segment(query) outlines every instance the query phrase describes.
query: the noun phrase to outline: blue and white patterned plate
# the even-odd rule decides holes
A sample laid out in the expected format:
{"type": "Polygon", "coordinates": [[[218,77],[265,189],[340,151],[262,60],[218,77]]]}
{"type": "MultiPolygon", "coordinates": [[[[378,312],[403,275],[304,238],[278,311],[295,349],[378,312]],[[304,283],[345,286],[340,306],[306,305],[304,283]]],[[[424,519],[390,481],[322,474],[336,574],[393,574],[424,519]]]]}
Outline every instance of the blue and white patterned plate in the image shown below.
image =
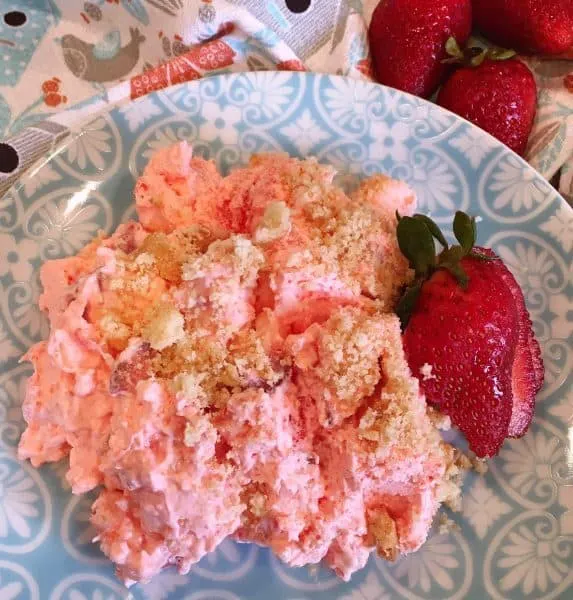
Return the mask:
{"type": "Polygon", "coordinates": [[[573,320],[573,212],[551,187],[523,161],[479,129],[429,103],[380,86],[335,77],[285,72],[240,74],[215,77],[156,93],[96,119],[26,178],[0,204],[0,599],[5,600],[168,600],[386,600],[392,598],[456,600],[573,598],[573,380],[571,376],[573,320]],[[547,381],[539,397],[536,417],[525,439],[507,442],[485,476],[467,479],[462,512],[451,516],[460,529],[448,534],[435,534],[418,553],[392,564],[375,559],[347,585],[325,570],[289,569],[260,548],[226,541],[185,576],[166,571],[149,584],[126,590],[114,579],[112,567],[91,543],[93,534],[88,521],[91,498],[72,496],[64,480],[65,466],[57,463],[37,471],[14,458],[23,423],[19,406],[30,365],[17,362],[29,345],[46,335],[46,324],[36,305],[39,291],[38,268],[43,260],[77,252],[100,228],[109,233],[120,221],[134,216],[132,197],[134,181],[155,149],[179,139],[190,140],[198,153],[213,158],[224,171],[245,162],[253,152],[283,151],[302,156],[313,155],[340,168],[342,183],[351,186],[362,176],[382,171],[407,181],[417,192],[422,209],[446,224],[457,208],[480,216],[480,243],[494,248],[509,265],[523,288],[545,359],[547,381]]]}

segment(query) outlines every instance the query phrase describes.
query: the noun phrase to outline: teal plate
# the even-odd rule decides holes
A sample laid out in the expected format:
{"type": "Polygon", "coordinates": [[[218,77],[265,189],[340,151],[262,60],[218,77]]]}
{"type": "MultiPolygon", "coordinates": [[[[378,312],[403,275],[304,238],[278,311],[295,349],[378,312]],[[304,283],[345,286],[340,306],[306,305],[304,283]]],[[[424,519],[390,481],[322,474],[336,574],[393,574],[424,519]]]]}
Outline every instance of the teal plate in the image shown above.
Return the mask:
{"type": "Polygon", "coordinates": [[[223,75],[157,92],[94,120],[18,184],[0,203],[0,594],[1,600],[113,600],[128,598],[147,600],[386,600],[391,598],[456,600],[573,598],[573,380],[571,376],[573,320],[573,211],[545,180],[513,153],[479,129],[432,104],[381,86],[336,77],[286,72],[223,75]],[[352,187],[359,178],[381,171],[408,182],[417,192],[421,210],[446,225],[457,208],[480,216],[479,243],[496,249],[521,283],[544,356],[547,376],[531,429],[523,439],[506,442],[485,476],[466,479],[462,511],[451,516],[460,528],[447,534],[434,533],[421,551],[391,564],[374,558],[346,584],[325,569],[288,569],[264,549],[226,541],[184,576],[167,570],[149,583],[126,590],[114,578],[112,566],[91,542],[94,533],[89,524],[90,497],[73,497],[64,480],[65,464],[49,465],[37,471],[16,459],[16,446],[23,427],[20,405],[30,365],[18,362],[24,350],[47,334],[46,322],[37,307],[39,266],[44,260],[76,253],[101,229],[109,233],[121,221],[135,216],[132,200],[134,182],[155,149],[183,138],[190,141],[198,154],[214,159],[223,172],[245,163],[253,152],[285,151],[298,156],[314,156],[339,168],[341,184],[352,187]]]}

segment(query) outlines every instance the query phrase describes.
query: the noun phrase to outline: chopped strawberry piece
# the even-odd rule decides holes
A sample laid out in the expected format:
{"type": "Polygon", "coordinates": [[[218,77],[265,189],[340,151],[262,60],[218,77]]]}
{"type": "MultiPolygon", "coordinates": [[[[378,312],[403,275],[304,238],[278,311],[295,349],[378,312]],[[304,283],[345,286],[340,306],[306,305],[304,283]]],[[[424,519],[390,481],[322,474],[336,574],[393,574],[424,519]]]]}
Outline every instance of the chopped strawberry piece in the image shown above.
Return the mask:
{"type": "Polygon", "coordinates": [[[138,382],[150,378],[153,374],[151,362],[156,352],[152,349],[148,343],[144,342],[136,346],[130,346],[119,356],[110,376],[110,393],[114,395],[133,392],[138,382]]]}

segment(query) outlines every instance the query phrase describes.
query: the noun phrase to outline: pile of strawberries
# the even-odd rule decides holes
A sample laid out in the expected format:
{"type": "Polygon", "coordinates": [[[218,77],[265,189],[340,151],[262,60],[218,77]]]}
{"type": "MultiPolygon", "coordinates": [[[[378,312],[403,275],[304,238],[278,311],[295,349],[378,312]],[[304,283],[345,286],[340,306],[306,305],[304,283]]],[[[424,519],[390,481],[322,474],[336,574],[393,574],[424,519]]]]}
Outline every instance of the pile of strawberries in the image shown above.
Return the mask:
{"type": "Polygon", "coordinates": [[[516,52],[526,55],[551,56],[567,55],[573,48],[573,0],[381,0],[373,14],[368,33],[376,77],[379,82],[422,97],[431,97],[441,85],[437,98],[439,104],[476,124],[496,137],[520,155],[524,154],[536,111],[537,92],[535,80],[527,66],[516,57],[516,52]],[[473,29],[489,41],[502,47],[488,50],[478,47],[465,48],[473,29]]]}

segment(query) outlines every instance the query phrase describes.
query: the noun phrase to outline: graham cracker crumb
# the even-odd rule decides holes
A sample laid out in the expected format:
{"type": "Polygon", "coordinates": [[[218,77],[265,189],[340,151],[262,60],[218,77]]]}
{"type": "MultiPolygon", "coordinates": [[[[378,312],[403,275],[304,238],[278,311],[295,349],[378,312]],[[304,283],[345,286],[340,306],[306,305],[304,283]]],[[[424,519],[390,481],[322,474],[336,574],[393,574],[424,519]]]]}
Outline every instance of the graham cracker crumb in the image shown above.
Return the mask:
{"type": "Polygon", "coordinates": [[[184,322],[184,317],[175,307],[167,305],[161,305],[153,311],[151,318],[142,330],[142,337],[150,343],[151,348],[158,350],[162,350],[170,346],[183,339],[185,335],[184,322]]]}
{"type": "Polygon", "coordinates": [[[395,561],[399,554],[398,547],[398,537],[396,524],[385,509],[381,508],[374,516],[369,519],[368,524],[368,533],[372,536],[378,555],[382,558],[389,561],[395,561]]]}
{"type": "Polygon", "coordinates": [[[271,387],[277,384],[284,376],[284,369],[275,364],[265,350],[261,338],[252,330],[243,330],[232,339],[228,347],[229,353],[229,360],[233,368],[239,385],[249,386],[264,384],[271,387]]]}
{"type": "Polygon", "coordinates": [[[184,437],[184,445],[187,447],[192,447],[199,442],[204,434],[211,429],[213,431],[213,427],[207,417],[198,417],[191,422],[187,422],[185,426],[184,437]]]}
{"type": "Polygon", "coordinates": [[[146,237],[138,251],[135,262],[137,264],[143,264],[156,267],[160,277],[171,283],[177,283],[180,281],[182,257],[177,247],[167,235],[163,233],[152,233],[146,237]],[[153,263],[146,259],[144,263],[140,263],[142,254],[149,256],[153,259],[153,263]]]}
{"type": "Polygon", "coordinates": [[[264,515],[266,511],[265,512],[266,499],[264,495],[259,492],[253,494],[249,500],[249,509],[256,517],[260,517],[264,515]]]}
{"type": "Polygon", "coordinates": [[[440,512],[438,520],[438,533],[442,535],[460,531],[460,528],[458,524],[447,516],[444,512],[440,512]]]}
{"type": "Polygon", "coordinates": [[[138,265],[145,266],[151,266],[155,264],[155,258],[153,255],[146,252],[142,252],[142,253],[137,255],[135,259],[135,263],[138,265]]]}
{"type": "Polygon", "coordinates": [[[461,488],[463,480],[468,471],[471,467],[471,462],[465,454],[455,448],[452,454],[452,458],[448,465],[444,479],[441,483],[438,495],[438,500],[455,512],[461,511],[461,488]]]}
{"type": "Polygon", "coordinates": [[[359,429],[364,429],[366,430],[371,428],[375,423],[378,415],[376,411],[369,407],[361,419],[359,423],[359,429]]]}
{"type": "Polygon", "coordinates": [[[483,475],[487,473],[489,469],[488,463],[486,458],[478,458],[473,452],[469,452],[469,460],[474,471],[478,473],[479,475],[483,475]]]}
{"type": "Polygon", "coordinates": [[[204,373],[197,373],[185,372],[176,376],[173,381],[175,392],[181,394],[186,399],[191,401],[198,407],[203,408],[208,404],[208,397],[202,384],[208,374],[204,373]]]}
{"type": "Polygon", "coordinates": [[[290,210],[284,201],[274,202],[267,205],[262,219],[255,231],[254,236],[255,243],[264,244],[274,241],[288,233],[291,227],[290,218],[290,210]]]}
{"type": "Polygon", "coordinates": [[[355,309],[344,309],[333,315],[319,336],[318,343],[318,353],[322,358],[315,370],[317,375],[339,399],[350,401],[358,395],[362,397],[371,393],[380,378],[380,371],[378,359],[384,345],[375,320],[367,317],[355,309]]]}
{"type": "Polygon", "coordinates": [[[131,329],[112,315],[113,314],[107,313],[97,322],[101,330],[107,338],[116,339],[125,339],[129,337],[131,333],[131,329]]]}
{"type": "Polygon", "coordinates": [[[451,420],[449,416],[443,413],[434,407],[428,405],[427,409],[427,413],[431,421],[436,428],[443,431],[449,431],[451,428],[451,420]]]}
{"type": "Polygon", "coordinates": [[[235,235],[225,240],[217,240],[209,246],[206,253],[196,257],[184,264],[182,279],[186,281],[194,281],[202,278],[214,263],[229,267],[229,278],[235,278],[241,283],[249,287],[255,284],[258,271],[264,264],[264,255],[247,237],[235,235]]]}
{"type": "Polygon", "coordinates": [[[472,464],[470,458],[465,454],[459,450],[456,449],[454,454],[455,464],[460,471],[461,472],[467,472],[471,468],[472,464]]]}

